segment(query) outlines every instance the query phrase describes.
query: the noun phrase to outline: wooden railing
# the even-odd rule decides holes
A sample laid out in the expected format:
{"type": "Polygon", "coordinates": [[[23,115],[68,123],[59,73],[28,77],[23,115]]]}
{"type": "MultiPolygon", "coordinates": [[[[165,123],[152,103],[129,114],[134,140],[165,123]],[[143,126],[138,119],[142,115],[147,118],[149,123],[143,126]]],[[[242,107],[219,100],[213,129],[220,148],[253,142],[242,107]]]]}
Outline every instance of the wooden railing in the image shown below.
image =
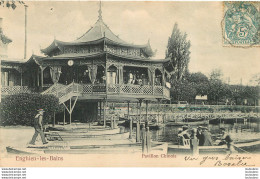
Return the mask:
{"type": "Polygon", "coordinates": [[[28,87],[29,86],[2,86],[1,89],[1,94],[4,95],[8,95],[20,93],[29,93],[31,92],[28,87]]]}
{"type": "Polygon", "coordinates": [[[62,101],[64,101],[72,92],[74,95],[89,94],[120,94],[125,95],[123,94],[134,95],[153,95],[165,97],[169,98],[170,97],[170,93],[168,88],[161,86],[138,85],[124,84],[118,85],[120,84],[108,84],[107,88],[104,84],[97,84],[99,85],[93,84],[82,84],[74,83],[74,82],[66,86],[59,84],[54,85],[42,93],[43,94],[52,94],[56,96],[62,101]],[[60,99],[62,98],[63,100],[60,99]]]}

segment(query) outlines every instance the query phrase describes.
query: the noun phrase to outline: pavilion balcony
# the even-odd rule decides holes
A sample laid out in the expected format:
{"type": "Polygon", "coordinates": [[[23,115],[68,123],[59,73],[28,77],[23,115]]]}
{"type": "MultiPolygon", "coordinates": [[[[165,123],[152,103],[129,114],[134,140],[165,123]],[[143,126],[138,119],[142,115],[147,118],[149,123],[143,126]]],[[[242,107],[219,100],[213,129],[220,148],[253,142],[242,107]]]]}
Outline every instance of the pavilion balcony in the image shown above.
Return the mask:
{"type": "Polygon", "coordinates": [[[111,95],[115,94],[120,95],[137,95],[144,96],[151,95],[164,97],[169,98],[170,96],[170,92],[168,88],[166,87],[160,86],[142,85],[122,84],[108,84],[107,87],[104,85],[95,85],[89,84],[91,85],[83,84],[85,85],[79,84],[75,84],[76,86],[80,86],[75,88],[77,88],[79,93],[86,94],[91,94],[105,93],[111,95]]]}
{"type": "Polygon", "coordinates": [[[84,84],[72,83],[68,85],[67,86],[59,84],[54,85],[44,92],[42,93],[45,94],[52,94],[56,96],[60,99],[60,102],[64,102],[72,96],[81,96],[86,97],[89,95],[93,96],[106,95],[117,95],[120,99],[120,96],[124,97],[125,96],[130,96],[138,98],[138,97],[157,98],[164,98],[169,99],[170,97],[170,91],[167,87],[159,86],[143,85],[121,84],[108,84],[107,86],[104,84],[84,84]]]}

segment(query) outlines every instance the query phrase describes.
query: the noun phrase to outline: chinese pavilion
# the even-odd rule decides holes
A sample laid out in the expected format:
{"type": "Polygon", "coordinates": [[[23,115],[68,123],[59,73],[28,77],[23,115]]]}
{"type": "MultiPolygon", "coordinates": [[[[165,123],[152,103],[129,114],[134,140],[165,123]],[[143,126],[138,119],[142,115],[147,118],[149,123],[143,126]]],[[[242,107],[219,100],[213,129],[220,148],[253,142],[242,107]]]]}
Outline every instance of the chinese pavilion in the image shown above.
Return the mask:
{"type": "MultiPolygon", "coordinates": [[[[143,45],[134,45],[124,41],[114,34],[104,22],[102,18],[102,12],[100,7],[98,21],[84,34],[76,40],[69,42],[60,41],[55,39],[49,46],[41,50],[45,56],[40,56],[32,55],[26,62],[10,61],[2,59],[1,73],[2,77],[1,83],[2,87],[2,98],[6,95],[23,92],[39,92],[43,94],[52,94],[58,97],[61,104],[63,103],[70,117],[70,124],[72,118],[83,122],[92,119],[96,119],[101,118],[101,107],[105,111],[107,102],[123,102],[156,101],[162,99],[170,100],[170,94],[168,83],[169,75],[165,68],[169,65],[169,59],[161,59],[155,60],[151,58],[154,54],[149,42],[143,45]]],[[[102,118],[106,119],[103,114],[102,118]]]]}

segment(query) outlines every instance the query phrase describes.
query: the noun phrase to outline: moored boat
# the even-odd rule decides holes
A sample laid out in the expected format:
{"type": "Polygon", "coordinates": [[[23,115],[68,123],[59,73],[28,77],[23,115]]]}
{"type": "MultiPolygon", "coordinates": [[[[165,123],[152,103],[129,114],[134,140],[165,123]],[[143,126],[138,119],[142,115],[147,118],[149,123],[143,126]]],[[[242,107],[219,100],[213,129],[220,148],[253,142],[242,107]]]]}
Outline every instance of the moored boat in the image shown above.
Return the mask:
{"type": "Polygon", "coordinates": [[[166,123],[166,126],[182,126],[187,125],[191,126],[202,125],[208,125],[209,124],[209,120],[202,120],[204,121],[189,122],[172,122],[170,121],[166,123]]]}
{"type": "MultiPolygon", "coordinates": [[[[260,140],[250,140],[252,141],[237,142],[232,145],[236,151],[236,152],[243,153],[247,153],[251,151],[258,152],[260,152],[260,140]]],[[[215,154],[225,154],[229,152],[227,145],[219,145],[221,146],[215,145],[217,146],[198,146],[199,152],[199,154],[210,154],[208,153],[215,154]]],[[[174,153],[187,154],[191,154],[191,150],[190,145],[184,145],[168,144],[168,153],[174,153]]]]}

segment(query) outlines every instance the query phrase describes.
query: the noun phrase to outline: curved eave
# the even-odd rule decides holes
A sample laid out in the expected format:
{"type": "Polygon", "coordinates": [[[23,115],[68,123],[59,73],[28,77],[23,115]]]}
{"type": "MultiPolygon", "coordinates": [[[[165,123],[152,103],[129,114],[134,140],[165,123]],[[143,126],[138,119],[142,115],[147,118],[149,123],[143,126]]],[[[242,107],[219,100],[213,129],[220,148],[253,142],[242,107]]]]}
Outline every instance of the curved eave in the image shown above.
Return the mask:
{"type": "Polygon", "coordinates": [[[125,47],[134,48],[138,48],[143,49],[143,50],[149,57],[153,56],[153,52],[149,44],[142,45],[138,45],[126,43],[119,43],[112,40],[106,37],[103,37],[94,41],[82,42],[66,42],[55,40],[49,46],[44,49],[41,49],[41,50],[45,55],[49,55],[53,50],[59,49],[63,46],[78,46],[85,45],[98,44],[102,42],[104,42],[107,44],[120,46],[125,47]]]}
{"type": "Polygon", "coordinates": [[[89,58],[103,55],[105,53],[103,52],[96,52],[98,53],[86,54],[75,54],[77,53],[64,54],[52,57],[46,57],[42,60],[63,60],[74,59],[89,58]]]}
{"type": "Polygon", "coordinates": [[[156,59],[142,58],[138,57],[130,56],[121,55],[108,52],[96,52],[98,53],[86,54],[75,54],[77,53],[64,54],[53,57],[47,57],[41,58],[42,61],[47,60],[63,60],[74,59],[78,59],[91,58],[104,55],[105,54],[107,54],[116,57],[129,60],[140,61],[148,62],[153,63],[165,63],[169,61],[169,59],[156,59]]]}
{"type": "Polygon", "coordinates": [[[156,59],[142,58],[138,57],[130,56],[121,55],[108,52],[108,54],[113,56],[125,59],[139,61],[154,63],[164,63],[168,62],[168,59],[156,59]]]}
{"type": "Polygon", "coordinates": [[[41,49],[41,53],[42,51],[45,55],[49,55],[53,50],[58,49],[59,49],[59,45],[62,45],[64,42],[56,40],[55,40],[50,44],[52,45],[50,45],[44,49],[41,49]]]}

